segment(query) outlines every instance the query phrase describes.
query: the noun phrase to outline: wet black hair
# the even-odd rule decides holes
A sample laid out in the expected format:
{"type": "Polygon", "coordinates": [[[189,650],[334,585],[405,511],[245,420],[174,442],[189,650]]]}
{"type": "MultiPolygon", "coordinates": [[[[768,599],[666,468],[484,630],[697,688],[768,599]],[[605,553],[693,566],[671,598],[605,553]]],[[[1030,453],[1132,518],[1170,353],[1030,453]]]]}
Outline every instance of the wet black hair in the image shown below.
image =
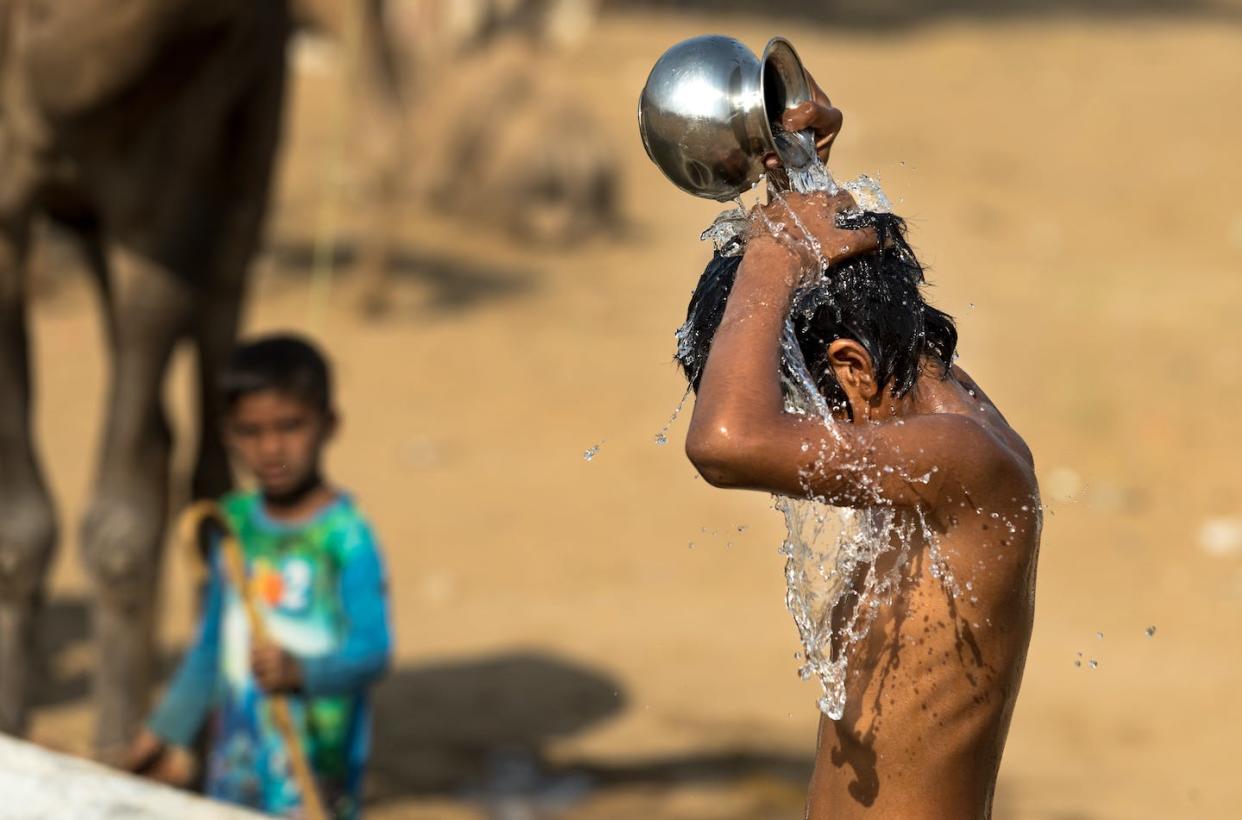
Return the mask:
{"type": "Polygon", "coordinates": [[[219,387],[228,408],[233,408],[237,401],[247,395],[267,390],[273,390],[291,395],[325,413],[331,410],[331,373],[326,359],[314,344],[302,337],[294,334],[272,334],[249,341],[236,347],[219,380],[219,387]]]}
{"type": "MultiPolygon", "coordinates": [[[[947,374],[956,352],[957,330],[952,317],[928,304],[923,295],[924,271],[907,240],[904,220],[888,213],[856,212],[837,217],[839,227],[875,229],[880,241],[879,249],[841,262],[828,268],[817,282],[795,292],[792,313],[797,343],[817,388],[832,407],[851,412],[848,401],[829,364],[827,353],[830,342],[844,337],[859,342],[871,356],[878,383],[888,387],[896,398],[904,395],[915,385],[923,358],[933,359],[947,374]]],[[[692,295],[685,324],[678,332],[677,360],[689,382],[697,392],[714,335],[721,322],[742,256],[713,256],[692,295]]]]}

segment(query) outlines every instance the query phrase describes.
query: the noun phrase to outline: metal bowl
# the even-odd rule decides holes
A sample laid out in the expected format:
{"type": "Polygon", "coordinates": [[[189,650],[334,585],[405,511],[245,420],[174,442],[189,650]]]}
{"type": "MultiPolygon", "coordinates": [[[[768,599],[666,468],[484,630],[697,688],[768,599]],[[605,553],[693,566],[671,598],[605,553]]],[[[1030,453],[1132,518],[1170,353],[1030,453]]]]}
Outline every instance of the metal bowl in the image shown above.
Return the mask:
{"type": "Polygon", "coordinates": [[[639,129],[648,156],[677,187],[693,195],[722,201],[732,199],[755,185],[765,172],[763,161],[768,153],[779,152],[773,134],[785,110],[812,98],[801,62],[790,43],[782,37],[772,38],[759,58],[737,39],[715,34],[688,39],[669,48],[655,64],[642,91],[638,108],[639,129]]]}

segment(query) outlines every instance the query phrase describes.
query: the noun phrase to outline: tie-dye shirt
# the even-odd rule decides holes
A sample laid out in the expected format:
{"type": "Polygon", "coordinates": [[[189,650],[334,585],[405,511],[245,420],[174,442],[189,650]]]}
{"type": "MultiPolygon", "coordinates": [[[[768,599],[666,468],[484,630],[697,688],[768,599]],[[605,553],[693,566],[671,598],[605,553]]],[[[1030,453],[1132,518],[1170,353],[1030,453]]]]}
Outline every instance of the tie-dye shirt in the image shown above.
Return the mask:
{"type": "MultiPolygon", "coordinates": [[[[370,529],[348,496],[342,495],[305,522],[288,524],[268,517],[257,492],[225,497],[223,507],[245,555],[248,579],[258,609],[272,640],[299,660],[303,671],[303,692],[289,697],[290,710],[325,801],[336,818],[357,818],[369,742],[368,688],[386,669],[391,651],[382,559],[370,529]]],[[[249,669],[250,631],[242,600],[222,576],[222,558],[215,550],[202,620],[195,640],[148,727],[171,744],[190,745],[205,720],[210,718],[210,743],[205,786],[208,796],[278,815],[297,816],[301,800],[283,743],[271,719],[268,702],[249,669]]]]}

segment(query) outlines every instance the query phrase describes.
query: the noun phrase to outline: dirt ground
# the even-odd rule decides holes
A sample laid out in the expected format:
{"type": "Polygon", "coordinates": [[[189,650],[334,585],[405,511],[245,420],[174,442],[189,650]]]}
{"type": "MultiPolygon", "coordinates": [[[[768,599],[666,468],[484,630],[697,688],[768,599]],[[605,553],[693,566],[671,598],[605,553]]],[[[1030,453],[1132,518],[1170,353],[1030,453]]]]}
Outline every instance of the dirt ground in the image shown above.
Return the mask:
{"type": "MultiPolygon", "coordinates": [[[[684,418],[662,448],[653,441],[684,391],[671,360],[674,331],[708,251],[695,238],[719,207],[676,192],[647,161],[636,134],[634,100],[658,53],[680,38],[717,29],[759,48],[775,32],[789,36],[847,118],[832,166],[839,180],[866,171],[881,177],[931,270],[933,300],[958,318],[964,362],[1033,447],[1051,514],[1046,518],[1035,634],[999,785],[995,816],[1004,820],[1232,818],[1242,800],[1235,755],[1241,683],[1242,556],[1229,522],[1242,527],[1235,421],[1242,406],[1242,209],[1237,151],[1242,125],[1242,27],[1190,20],[941,22],[891,35],[740,18],[612,15],[558,69],[607,126],[624,175],[627,223],[616,236],[564,250],[529,250],[413,208],[404,225],[410,260],[396,276],[393,313],[371,321],[353,311],[348,269],[335,280],[318,323],[306,267],[331,124],[323,114],[330,73],[300,72],[269,252],[258,268],[248,329],[296,328],[316,332],[337,363],[344,425],[330,468],[372,516],[387,547],[398,645],[396,670],[377,693],[372,818],[798,818],[814,745],[816,690],[796,677],[796,635],[783,604],[781,521],[764,495],[715,491],[696,478],[681,452],[684,418]]],[[[41,741],[80,752],[89,746],[85,588],[73,537],[90,478],[105,373],[99,321],[86,283],[74,279],[35,308],[39,434],[65,525],[46,633],[51,675],[34,728],[41,741]]],[[[171,665],[191,628],[186,555],[173,548],[167,566],[161,638],[171,665]]],[[[190,431],[187,362],[180,360],[168,391],[180,431],[190,431]]]]}

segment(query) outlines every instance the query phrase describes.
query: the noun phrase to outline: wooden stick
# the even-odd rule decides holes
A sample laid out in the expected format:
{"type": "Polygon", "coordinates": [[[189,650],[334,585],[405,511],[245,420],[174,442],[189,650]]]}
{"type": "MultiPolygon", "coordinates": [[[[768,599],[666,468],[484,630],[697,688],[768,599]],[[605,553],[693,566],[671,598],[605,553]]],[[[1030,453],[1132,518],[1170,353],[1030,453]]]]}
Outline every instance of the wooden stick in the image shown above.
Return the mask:
{"type": "MultiPolygon", "coordinates": [[[[240,545],[218,503],[207,499],[192,504],[181,515],[178,528],[181,535],[196,544],[198,531],[205,522],[212,521],[223,530],[220,546],[224,559],[224,568],[230,584],[236,589],[244,606],[253,642],[257,646],[270,646],[272,641],[255,603],[250,586],[246,582],[245,559],[240,545]]],[[[311,766],[295,729],[287,697],[280,694],[267,694],[273,722],[286,747],[293,775],[301,793],[304,811],[308,820],[328,820],[328,815],[316,785],[311,766]]]]}

